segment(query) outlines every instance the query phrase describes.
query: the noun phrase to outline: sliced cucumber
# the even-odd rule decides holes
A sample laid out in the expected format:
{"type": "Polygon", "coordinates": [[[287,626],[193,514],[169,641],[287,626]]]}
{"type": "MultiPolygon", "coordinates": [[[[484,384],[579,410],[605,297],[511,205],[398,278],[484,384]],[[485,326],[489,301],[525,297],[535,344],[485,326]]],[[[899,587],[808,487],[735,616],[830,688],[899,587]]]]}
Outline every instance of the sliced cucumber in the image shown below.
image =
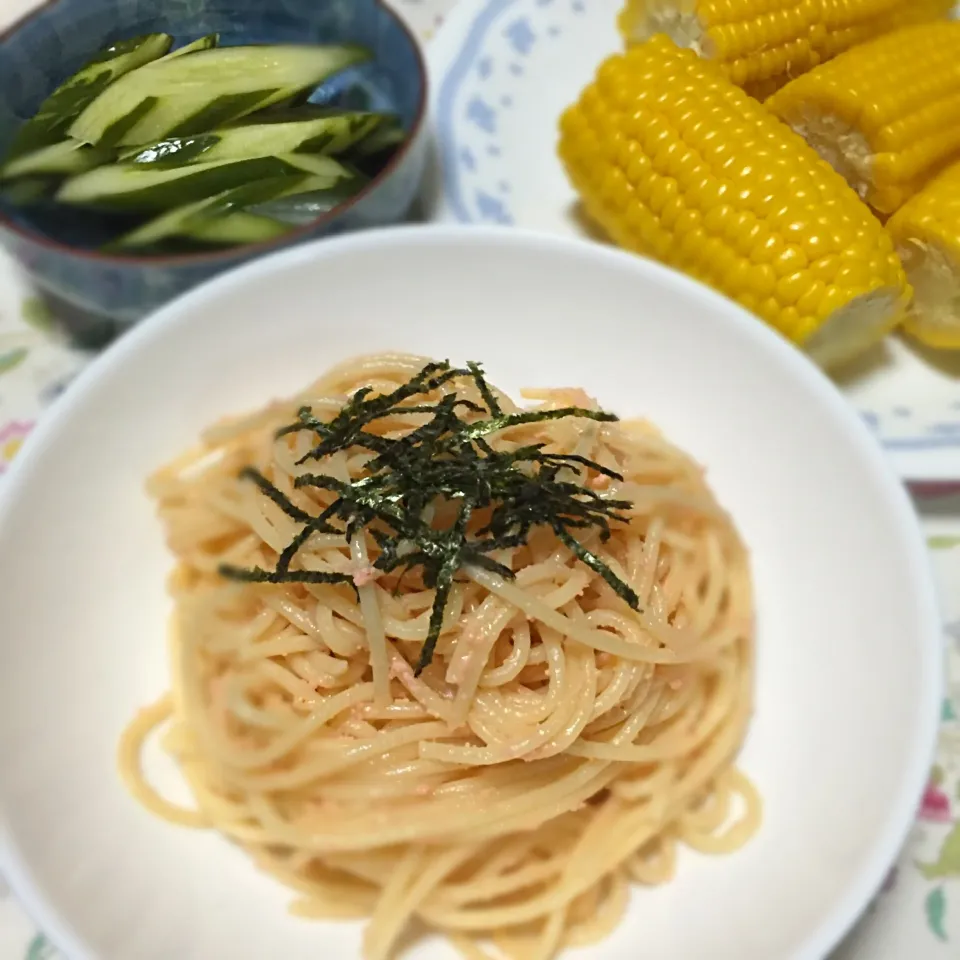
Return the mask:
{"type": "Polygon", "coordinates": [[[372,178],[378,176],[392,159],[398,148],[407,138],[407,133],[396,118],[392,118],[377,128],[368,136],[343,154],[344,161],[353,166],[366,176],[372,178]]]}
{"type": "Polygon", "coordinates": [[[296,152],[332,155],[340,154],[368,137],[382,125],[392,120],[391,115],[365,111],[354,111],[308,105],[294,110],[275,110],[256,118],[256,123],[270,128],[274,135],[292,135],[294,126],[299,127],[303,124],[314,124],[314,134],[303,141],[295,148],[296,152]]]}
{"type": "Polygon", "coordinates": [[[352,180],[344,180],[330,187],[306,191],[297,190],[250,207],[251,212],[266,216],[292,226],[302,226],[313,222],[341,204],[353,198],[367,182],[366,178],[358,177],[352,180]]]}
{"type": "MultiPolygon", "coordinates": [[[[245,213],[242,208],[244,192],[250,199],[254,198],[249,189],[242,187],[236,190],[229,190],[208,198],[178,207],[159,216],[121,237],[111,245],[111,249],[133,249],[153,246],[176,237],[227,244],[259,242],[273,238],[290,229],[287,225],[263,216],[245,213]]],[[[286,181],[284,177],[253,185],[261,198],[271,192],[281,192],[286,181]]]]}
{"type": "Polygon", "coordinates": [[[196,164],[174,169],[152,169],[133,164],[116,164],[98,168],[70,179],[60,188],[56,200],[66,203],[103,209],[162,211],[207,198],[227,190],[269,178],[310,175],[329,188],[341,180],[349,180],[360,175],[327,157],[311,157],[287,154],[275,157],[264,157],[241,161],[228,160],[196,164]]]}
{"type": "Polygon", "coordinates": [[[265,123],[258,117],[258,122],[236,126],[190,137],[171,137],[148,146],[122,152],[121,159],[156,168],[173,168],[200,161],[205,162],[229,159],[248,159],[298,151],[306,153],[336,154],[369,136],[384,119],[383,115],[368,113],[329,113],[323,116],[311,116],[305,119],[291,119],[286,115],[278,115],[265,123]]]}
{"type": "Polygon", "coordinates": [[[353,147],[353,151],[357,156],[364,157],[373,155],[394,149],[407,139],[407,134],[396,118],[390,117],[374,129],[353,147]]]}
{"type": "Polygon", "coordinates": [[[332,157],[295,153],[278,154],[277,158],[292,167],[311,175],[325,180],[331,185],[341,180],[349,180],[361,176],[358,172],[350,169],[332,157]]]}
{"type": "Polygon", "coordinates": [[[300,224],[309,222],[354,193],[358,187],[350,191],[328,186],[330,180],[323,176],[297,174],[261,180],[170,210],[138,228],[126,234],[110,245],[111,249],[124,250],[153,247],[175,238],[227,245],[261,242],[274,238],[300,224]],[[309,217],[300,220],[290,217],[274,216],[269,212],[275,203],[277,212],[284,213],[284,204],[294,204],[301,196],[308,201],[300,208],[301,212],[311,203],[317,208],[324,196],[329,202],[335,194],[337,199],[309,217]]]}
{"type": "Polygon", "coordinates": [[[212,244],[230,246],[265,242],[276,238],[292,230],[291,226],[269,218],[242,211],[236,211],[211,221],[206,224],[199,224],[188,238],[212,244]]]}
{"type": "Polygon", "coordinates": [[[49,177],[25,177],[6,182],[0,182],[0,195],[2,199],[14,206],[27,206],[45,204],[53,199],[55,191],[55,185],[49,177]]]}
{"type": "Polygon", "coordinates": [[[166,55],[167,60],[193,53],[216,48],[219,42],[219,33],[213,33],[202,37],[171,52],[166,55]]]}
{"type": "Polygon", "coordinates": [[[103,137],[97,146],[101,149],[109,149],[120,140],[122,136],[132,128],[157,105],[158,99],[154,97],[148,97],[139,103],[132,111],[120,117],[106,129],[103,137]]]}
{"type": "Polygon", "coordinates": [[[80,144],[71,140],[44,147],[14,159],[0,170],[0,179],[10,179],[19,177],[39,175],[75,175],[92,169],[110,161],[112,157],[111,152],[80,144]]]}
{"type": "Polygon", "coordinates": [[[104,90],[72,123],[70,136],[93,145],[131,145],[157,142],[167,136],[183,136],[211,129],[285,99],[370,56],[369,52],[357,46],[266,46],[226,47],[204,50],[183,57],[163,58],[125,76],[104,90]],[[156,101],[131,124],[123,122],[149,100],[156,101]]]}
{"type": "Polygon", "coordinates": [[[7,155],[8,160],[19,157],[63,140],[71,123],[104,93],[115,80],[164,55],[172,44],[172,37],[161,33],[142,36],[112,44],[61,85],[43,102],[35,115],[20,128],[7,155]]]}
{"type": "MultiPolygon", "coordinates": [[[[201,134],[229,123],[234,120],[259,110],[264,102],[268,102],[273,93],[269,91],[257,90],[256,91],[222,95],[207,103],[194,113],[168,130],[166,136],[183,137],[201,134]]],[[[144,142],[137,138],[138,143],[144,142]]]]}

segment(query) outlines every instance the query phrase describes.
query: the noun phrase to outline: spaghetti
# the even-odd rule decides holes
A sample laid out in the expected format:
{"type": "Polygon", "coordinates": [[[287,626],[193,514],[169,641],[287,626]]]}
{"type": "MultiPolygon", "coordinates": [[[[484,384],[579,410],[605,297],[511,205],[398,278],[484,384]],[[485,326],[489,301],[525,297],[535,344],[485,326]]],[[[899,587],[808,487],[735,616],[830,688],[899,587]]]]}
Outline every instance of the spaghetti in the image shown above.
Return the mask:
{"type": "Polygon", "coordinates": [[[545,418],[528,417],[472,368],[428,381],[421,391],[352,432],[343,412],[394,394],[426,369],[419,358],[392,355],[365,358],[337,367],[297,398],[209,429],[201,444],[148,481],[178,564],[170,582],[176,610],[172,641],[172,693],[134,719],[120,743],[120,771],[135,797],[155,814],[182,825],[215,828],[247,849],[256,863],[296,891],[295,913],[312,918],[366,918],[364,960],[388,960],[412,921],[446,935],[467,959],[550,960],[564,947],[594,943],[613,931],[626,909],[630,883],[659,884],[672,878],[678,846],[725,854],[743,845],[760,825],[760,800],[735,763],[752,707],[753,615],[747,556],[735,529],[706,486],[701,469],[644,422],[613,422],[579,389],[527,392],[545,418]],[[422,490],[435,466],[447,478],[457,450],[481,463],[510,462],[514,472],[485,482],[491,490],[517,484],[516,517],[542,516],[523,486],[535,476],[566,497],[564,519],[516,524],[481,556],[482,533],[496,527],[499,503],[466,515],[454,496],[428,496],[417,521],[441,545],[462,519],[457,566],[444,591],[443,563],[430,567],[430,550],[403,541],[391,568],[390,505],[360,511],[380,456],[404,476],[395,451],[439,435],[440,406],[451,409],[444,424],[468,424],[469,445],[450,440],[441,456],[415,461],[422,490]],[[184,810],[159,795],[141,772],[140,752],[150,732],[169,721],[164,745],[177,759],[197,802],[184,810]],[[356,510],[347,532],[310,518],[343,516],[347,500],[356,510]],[[337,446],[330,439],[338,423],[352,439],[337,446]]]}

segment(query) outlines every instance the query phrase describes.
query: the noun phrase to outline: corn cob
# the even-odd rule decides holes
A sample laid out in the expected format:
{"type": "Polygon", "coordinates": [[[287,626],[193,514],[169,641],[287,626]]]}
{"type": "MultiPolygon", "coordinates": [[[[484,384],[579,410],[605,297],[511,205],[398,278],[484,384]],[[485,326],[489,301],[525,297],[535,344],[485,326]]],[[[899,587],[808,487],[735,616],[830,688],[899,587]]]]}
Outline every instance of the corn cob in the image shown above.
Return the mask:
{"type": "Polygon", "coordinates": [[[629,0],[619,16],[618,26],[628,43],[643,42],[658,33],[665,33],[680,46],[689,48],[705,58],[716,62],[729,79],[741,86],[765,82],[777,77],[799,75],[819,62],[813,47],[819,38],[818,22],[821,0],[629,0]]]}
{"type": "Polygon", "coordinates": [[[928,346],[950,349],[960,349],[960,163],[947,169],[897,211],[886,224],[915,290],[914,299],[905,319],[906,331],[928,346]]]}
{"type": "Polygon", "coordinates": [[[908,26],[946,19],[955,5],[955,0],[821,0],[824,28],[816,48],[822,61],[830,59],[842,52],[872,39],[908,26]]]}
{"type": "Polygon", "coordinates": [[[825,366],[838,364],[873,344],[900,320],[910,292],[889,235],[844,181],[799,138],[748,95],[725,79],[715,67],[660,35],[604,62],[595,80],[562,116],[559,154],[587,212],[619,245],[670,264],[719,290],[759,316],[825,366]]]}
{"type": "Polygon", "coordinates": [[[728,78],[762,99],[793,78],[855,45],[905,26],[945,18],[953,7],[955,0],[628,0],[619,17],[618,26],[628,43],[643,41],[662,31],[679,45],[693,49],[702,56],[718,63],[728,78]]]}
{"type": "Polygon", "coordinates": [[[906,28],[854,48],[789,83],[766,101],[766,106],[801,135],[846,178],[862,198],[881,213],[892,213],[928,181],[935,172],[960,155],[960,23],[947,21],[906,28]]]}

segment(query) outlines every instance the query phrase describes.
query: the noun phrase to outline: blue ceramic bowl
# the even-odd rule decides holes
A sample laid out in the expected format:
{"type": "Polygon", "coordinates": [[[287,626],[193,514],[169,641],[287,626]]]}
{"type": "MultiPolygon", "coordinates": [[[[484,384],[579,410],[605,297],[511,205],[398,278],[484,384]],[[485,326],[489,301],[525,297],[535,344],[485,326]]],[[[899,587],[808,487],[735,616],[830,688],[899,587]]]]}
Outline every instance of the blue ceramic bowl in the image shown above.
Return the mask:
{"type": "Polygon", "coordinates": [[[0,199],[0,242],[20,261],[41,291],[73,312],[105,318],[122,325],[134,321],[180,293],[213,276],[268,251],[348,230],[391,223],[404,218],[417,194],[426,158],[426,70],[417,42],[400,18],[379,0],[52,0],[0,36],[0,157],[4,154],[19,125],[34,113],[45,97],[107,43],[145,33],[167,32],[178,46],[208,33],[219,32],[222,45],[253,43],[358,43],[373,50],[373,62],[335,77],[314,99],[359,95],[369,108],[397,113],[410,135],[386,169],[360,194],[316,221],[271,242],[220,251],[171,256],[129,256],[100,253],[83,231],[59,222],[44,222],[27,207],[16,207],[0,199]]]}

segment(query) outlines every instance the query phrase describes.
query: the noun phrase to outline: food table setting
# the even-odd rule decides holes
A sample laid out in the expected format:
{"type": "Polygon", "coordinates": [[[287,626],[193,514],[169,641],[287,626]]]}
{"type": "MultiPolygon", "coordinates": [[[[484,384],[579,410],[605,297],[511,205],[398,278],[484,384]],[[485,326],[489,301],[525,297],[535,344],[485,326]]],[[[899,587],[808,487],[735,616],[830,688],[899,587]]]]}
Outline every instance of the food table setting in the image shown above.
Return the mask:
{"type": "MultiPolygon", "coordinates": [[[[949,164],[960,159],[960,134],[951,139],[950,122],[960,129],[960,116],[950,112],[960,97],[960,77],[946,77],[960,60],[960,38],[948,25],[949,3],[848,3],[849,10],[862,9],[861,20],[843,21],[840,2],[767,3],[753,23],[734,23],[733,5],[699,0],[655,0],[624,4],[617,0],[390,0],[390,5],[422,44],[431,80],[429,122],[423,117],[409,121],[424,134],[403,155],[402,136],[388,119],[363,125],[363,119],[406,110],[396,90],[380,105],[376,87],[339,90],[334,75],[353,68],[354,47],[344,39],[322,65],[295,64],[282,69],[305,71],[305,80],[275,82],[279,92],[268,102],[259,87],[249,86],[238,96],[260,96],[256,110],[279,111],[259,124],[236,125],[241,113],[226,114],[242,137],[208,136],[216,120],[177,130],[176,123],[143,128],[156,114],[124,116],[118,129],[116,114],[79,112],[63,143],[64,125],[52,140],[15,141],[4,182],[29,191],[56,178],[56,201],[72,208],[63,218],[73,226],[73,209],[92,210],[105,196],[157,192],[153,181],[145,187],[125,186],[123,164],[140,166],[139,176],[176,177],[197,161],[191,150],[207,153],[203,162],[235,169],[245,162],[265,164],[235,181],[223,180],[192,194],[184,175],[176,205],[156,200],[116,221],[121,226],[97,244],[120,259],[173,251],[172,265],[181,249],[164,245],[182,241],[223,250],[223,263],[201,275],[173,265],[152,286],[130,281],[122,266],[109,275],[93,259],[64,264],[33,237],[15,240],[0,258],[0,491],[18,475],[21,449],[55,402],[70,394],[77,378],[122,331],[110,353],[133,362],[150,347],[146,334],[122,332],[142,315],[160,307],[173,345],[156,344],[158,369],[180,370],[161,355],[172,350],[185,325],[161,309],[169,299],[248,257],[230,252],[258,242],[266,248],[287,230],[302,230],[306,240],[319,213],[347,210],[347,216],[327,233],[392,222],[391,198],[402,194],[403,169],[420,171],[411,160],[420,148],[427,170],[416,204],[417,217],[457,228],[471,224],[478,237],[500,237],[499,229],[538,231],[562,244],[587,239],[601,251],[611,244],[658,259],[738,302],[828,370],[834,385],[830,389],[858,414],[860,430],[883,455],[908,490],[919,516],[939,599],[944,682],[926,685],[929,713],[936,708],[938,729],[934,756],[922,756],[922,795],[906,797],[914,805],[906,840],[893,829],[898,855],[882,865],[882,877],[858,878],[858,893],[843,892],[847,918],[829,923],[832,931],[782,957],[824,957],[823,945],[839,960],[936,960],[960,955],[960,350],[960,321],[951,309],[958,302],[955,285],[960,272],[960,177],[949,164]],[[930,79],[921,91],[927,110],[896,101],[896,82],[888,77],[894,62],[925,60],[930,79]],[[734,181],[736,195],[718,180],[703,179],[692,167],[691,145],[734,181]],[[298,97],[304,87],[325,87],[331,76],[335,110],[315,109],[298,97]],[[385,181],[391,173],[394,191],[364,192],[368,183],[385,181]],[[621,110],[628,99],[650,108],[630,117],[621,110]],[[864,151],[884,154],[875,166],[863,161],[864,151]],[[272,138],[269,150],[252,145],[256,136],[272,138]],[[818,21],[820,8],[829,8],[838,19],[818,21]],[[792,194],[773,194],[787,182],[792,194]],[[687,191],[698,191],[696,211],[687,191]],[[91,299],[107,309],[91,311],[91,299]],[[848,933],[852,913],[859,918],[848,933]]],[[[91,951],[73,929],[76,918],[48,905],[62,895],[41,896],[21,851],[30,844],[3,836],[17,877],[0,881],[0,960],[78,957],[162,956],[140,945],[135,953],[91,951]]],[[[695,940],[671,942],[673,952],[659,952],[656,940],[608,954],[591,944],[593,918],[623,885],[613,880],[582,909],[591,917],[581,923],[560,911],[545,922],[545,933],[525,930],[487,945],[465,935],[455,922],[425,921],[444,931],[455,948],[427,946],[421,956],[545,960],[568,954],[596,958],[698,956],[695,940]],[[550,932],[554,923],[569,925],[567,932],[550,932]]],[[[113,50],[111,63],[143,55],[126,76],[135,78],[138,66],[155,59],[152,69],[185,49],[179,69],[195,55],[181,41],[200,51],[217,47],[196,32],[176,39],[177,48],[144,52],[143,45],[113,50]]],[[[501,400],[474,367],[459,372],[440,366],[440,377],[470,381],[458,402],[475,413],[479,402],[494,420],[503,414],[501,400]]],[[[151,477],[151,490],[172,530],[170,543],[184,541],[177,533],[179,498],[192,496],[173,467],[151,477]]],[[[377,912],[362,955],[372,960],[405,955],[406,943],[377,912]]],[[[402,681],[414,700],[431,694],[418,678],[431,661],[422,653],[414,671],[397,644],[387,683],[402,681]]],[[[574,553],[621,598],[633,596],[616,566],[603,564],[594,552],[574,553]]],[[[85,448],[72,451],[73,464],[96,464],[90,448],[106,443],[102,469],[111,469],[110,446],[94,429],[81,430],[85,448]]],[[[328,396],[350,396],[369,381],[339,367],[329,374],[328,396]]],[[[382,380],[402,390],[424,375],[396,360],[383,360],[382,380]]],[[[581,391],[532,391],[529,398],[584,413],[581,391]]],[[[259,488],[293,520],[300,516],[277,481],[257,473],[259,488]]],[[[19,476],[18,498],[48,448],[58,441],[51,426],[19,476]]],[[[589,458],[593,487],[624,480],[595,450],[589,458]]],[[[273,863],[264,846],[257,862],[295,888],[304,884],[278,856],[273,863]]],[[[742,820],[751,821],[752,787],[743,786],[731,769],[729,792],[747,811],[742,820]]],[[[132,794],[156,813],[163,804],[128,771],[124,775],[132,794]]],[[[131,726],[134,740],[169,715],[169,704],[155,716],[146,709],[131,726]]],[[[367,575],[379,576],[370,559],[350,574],[363,610],[367,575]]],[[[34,6],[21,0],[4,0],[2,23],[14,23],[34,6]]],[[[235,364],[249,363],[266,344],[225,349],[235,364]]],[[[387,242],[377,253],[387,262],[421,241],[387,242]]],[[[424,561],[424,583],[440,597],[443,572],[424,561]]],[[[452,253],[447,279],[425,275],[420,282],[446,289],[460,268],[452,253]]],[[[644,861],[630,876],[641,884],[652,884],[656,866],[644,861]]],[[[361,737],[373,728],[360,710],[345,735],[361,737]]],[[[216,280],[207,288],[218,311],[229,298],[229,291],[216,280]]],[[[264,570],[231,567],[246,590],[264,570]]],[[[401,62],[400,40],[384,41],[384,61],[401,62]]],[[[415,878],[419,861],[401,858],[391,869],[415,878]]],[[[203,89],[213,81],[198,69],[196,81],[181,73],[177,81],[203,89]]],[[[127,31],[119,40],[165,28],[162,14],[150,27],[127,31]]],[[[94,411],[97,401],[92,380],[87,380],[81,402],[94,411]]],[[[242,433],[206,442],[213,447],[247,443],[242,433]]],[[[49,64],[46,95],[67,77],[49,64]]],[[[98,361],[100,378],[106,383],[120,362],[98,361]]],[[[188,19],[190,3],[155,5],[188,19]]],[[[864,540],[861,550],[871,551],[869,526],[850,525],[864,540]]],[[[284,650],[295,620],[270,641],[284,650]]],[[[481,748],[472,742],[451,748],[460,759],[481,748]]],[[[349,905],[342,917],[368,916],[372,908],[349,905]]],[[[385,555],[405,548],[371,535],[385,555]]],[[[685,924],[683,904],[670,903],[674,924],[685,924]]],[[[497,263],[497,255],[478,239],[475,252],[497,263]]],[[[483,567],[472,567],[473,590],[485,584],[483,567]]],[[[196,405],[221,413],[198,387],[196,405]]],[[[421,747],[421,763],[439,763],[440,754],[421,747]]],[[[294,290],[301,281],[292,261],[285,281],[294,290]]],[[[298,430],[311,425],[309,408],[299,408],[298,430]]],[[[342,777],[343,796],[356,797],[357,784],[342,777]]],[[[221,956],[224,941],[209,941],[207,956],[221,956]]],[[[624,255],[610,253],[611,284],[624,255]]],[[[199,380],[205,376],[203,362],[183,367],[199,380]]],[[[267,26],[247,44],[272,42],[267,26]]],[[[219,355],[213,333],[207,335],[207,357],[219,355]]],[[[770,919],[758,910],[750,922],[763,929],[770,919]]],[[[459,243],[453,232],[439,235],[451,250],[459,243]]],[[[442,635],[426,634],[439,651],[445,657],[442,635]]],[[[68,408],[57,406],[69,427],[77,418],[68,408]]],[[[334,604],[329,622],[343,623],[343,611],[334,604]]],[[[429,778],[417,787],[427,797],[436,785],[429,778]]],[[[719,944],[715,955],[746,957],[719,944]]],[[[879,798],[860,795],[856,803],[882,805],[879,798]]],[[[564,253],[544,239],[543,255],[564,253]]],[[[869,697],[859,693],[850,698],[850,711],[869,697]]],[[[516,298],[530,305],[537,302],[524,296],[518,279],[516,298]]],[[[445,679],[463,684],[452,664],[445,679]]],[[[854,790],[838,774],[835,790],[854,790]]],[[[685,527],[675,534],[679,544],[691,539],[685,527]]],[[[338,944],[338,957],[361,956],[338,944]]],[[[212,681],[212,689],[230,686],[228,677],[212,681]]],[[[431,247],[433,262],[441,264],[445,253],[431,247]]],[[[385,351],[404,348],[400,340],[382,345],[385,351]]],[[[325,444],[333,433],[314,424],[325,444]]],[[[240,330],[237,342],[254,344],[253,338],[240,330]]],[[[568,454],[586,463],[579,444],[568,454]]],[[[392,705],[399,711],[413,704],[401,698],[392,705]]],[[[458,694],[445,688],[440,695],[457,702],[458,694]]],[[[185,756],[184,745],[170,747],[173,756],[185,756]]],[[[698,349],[679,344],[676,356],[698,349]]],[[[563,443],[545,431],[540,441],[563,443]]],[[[290,431],[284,420],[263,421],[290,431]]],[[[420,947],[412,945],[408,955],[418,960],[420,947]]],[[[8,561],[0,536],[0,564],[8,561]]],[[[457,350],[454,336],[441,349],[457,350]]],[[[687,466],[669,466],[685,478],[687,466]]],[[[302,941],[290,939],[292,957],[302,941]]],[[[511,276],[506,262],[496,276],[511,276]]],[[[333,452],[346,462],[346,446],[333,452]]],[[[578,661],[571,655],[567,669],[576,670],[578,661]]],[[[865,748],[865,765],[872,762],[871,748],[865,748]]],[[[300,648],[290,647],[290,659],[301,655],[300,648]]],[[[270,702],[256,702],[266,716],[270,702]]],[[[855,802],[838,794],[837,805],[855,802]]],[[[518,248],[516,258],[525,263],[527,254],[518,248]]],[[[250,285],[247,295],[254,301],[258,291],[250,285]]],[[[802,499],[808,491],[798,488],[792,494],[802,499]]],[[[815,871],[804,882],[820,883],[815,871]]],[[[345,247],[344,274],[351,270],[345,247]]],[[[26,208],[37,199],[24,193],[26,208]]],[[[359,565],[355,540],[350,554],[359,565]]],[[[864,665],[863,676],[870,679],[872,667],[864,665]]],[[[269,956],[241,951],[234,956],[269,956]]],[[[331,364],[319,363],[313,377],[331,364]]],[[[466,914],[448,907],[449,917],[466,914]]],[[[4,834],[13,834],[3,815],[4,834]]],[[[328,653],[342,653],[330,641],[328,653]]],[[[530,272],[539,268],[531,253],[530,272]]],[[[313,676],[300,672],[298,684],[313,676]]],[[[281,22],[285,4],[277,0],[281,22]]],[[[447,717],[440,703],[436,717],[447,717]]],[[[359,420],[348,429],[362,430],[359,420]]],[[[379,682],[374,664],[373,687],[379,682]]],[[[591,794],[581,804],[589,809],[591,794]]]]}

